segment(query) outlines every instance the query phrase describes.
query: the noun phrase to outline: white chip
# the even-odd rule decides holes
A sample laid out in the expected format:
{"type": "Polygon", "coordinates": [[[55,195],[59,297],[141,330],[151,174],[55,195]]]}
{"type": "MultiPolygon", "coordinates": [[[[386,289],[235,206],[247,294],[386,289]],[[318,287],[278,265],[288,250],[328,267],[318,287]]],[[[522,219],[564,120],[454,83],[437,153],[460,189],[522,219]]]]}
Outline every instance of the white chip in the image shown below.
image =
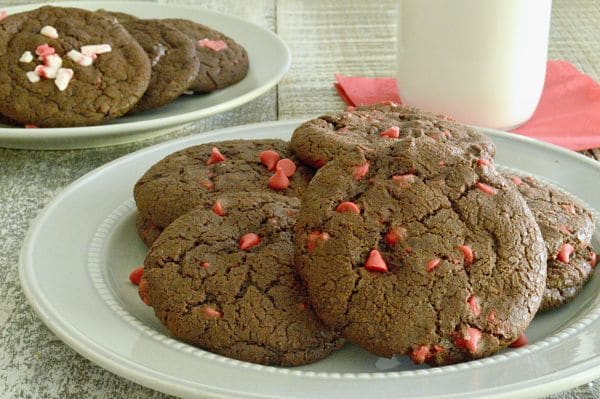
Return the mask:
{"type": "Polygon", "coordinates": [[[46,66],[51,69],[57,70],[62,67],[62,59],[59,55],[55,54],[52,54],[45,57],[44,62],[45,66],[46,66]]]}
{"type": "Polygon", "coordinates": [[[41,30],[40,32],[41,34],[50,38],[57,39],[59,36],[57,31],[54,27],[50,26],[44,26],[41,30]]]}
{"type": "Polygon", "coordinates": [[[32,83],[36,83],[40,81],[40,76],[34,71],[30,71],[26,73],[27,79],[32,83]]]}
{"type": "Polygon", "coordinates": [[[33,54],[29,51],[25,51],[20,58],[19,61],[25,63],[29,63],[33,61],[33,54]]]}
{"type": "Polygon", "coordinates": [[[82,46],[81,49],[81,53],[84,53],[83,54],[91,57],[95,55],[107,53],[112,51],[111,45],[107,44],[100,44],[98,45],[92,45],[82,46]]]}
{"type": "Polygon", "coordinates": [[[63,91],[68,87],[69,83],[73,77],[74,73],[72,69],[68,68],[61,68],[57,71],[57,75],[55,80],[55,84],[60,91],[63,91]]]}
{"type": "Polygon", "coordinates": [[[74,50],[70,50],[67,54],[68,58],[69,58],[76,63],[83,66],[88,66],[92,65],[93,61],[93,58],[78,51],[73,49],[74,50]]]}
{"type": "Polygon", "coordinates": [[[55,79],[58,71],[58,68],[52,68],[47,66],[39,65],[33,70],[41,77],[48,79],[55,79]]]}

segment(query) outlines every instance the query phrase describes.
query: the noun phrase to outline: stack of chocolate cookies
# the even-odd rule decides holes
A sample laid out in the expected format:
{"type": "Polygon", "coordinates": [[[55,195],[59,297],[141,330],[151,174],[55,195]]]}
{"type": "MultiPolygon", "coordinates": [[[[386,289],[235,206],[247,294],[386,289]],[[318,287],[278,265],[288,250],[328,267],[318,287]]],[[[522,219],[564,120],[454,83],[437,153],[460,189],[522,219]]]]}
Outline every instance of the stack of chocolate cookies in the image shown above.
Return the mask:
{"type": "Polygon", "coordinates": [[[232,85],[245,77],[250,64],[245,49],[230,38],[206,26],[184,19],[139,19],[131,15],[101,10],[95,12],[74,8],[44,6],[32,11],[10,15],[0,21],[0,100],[0,115],[3,122],[29,127],[66,127],[95,125],[124,115],[156,108],[171,102],[183,94],[207,93],[232,85]]]}
{"type": "Polygon", "coordinates": [[[174,336],[215,353],[252,362],[287,366],[305,364],[325,357],[348,341],[384,357],[408,355],[416,363],[444,365],[485,357],[523,339],[523,333],[537,312],[553,309],[573,299],[590,277],[597,259],[590,242],[595,228],[590,210],[569,194],[531,178],[498,171],[494,163],[495,146],[485,135],[442,116],[391,104],[361,108],[308,121],[296,129],[290,143],[277,140],[219,142],[195,146],[170,155],[149,169],[134,187],[140,237],[150,246],[143,268],[136,273],[140,295],[174,336]]]}

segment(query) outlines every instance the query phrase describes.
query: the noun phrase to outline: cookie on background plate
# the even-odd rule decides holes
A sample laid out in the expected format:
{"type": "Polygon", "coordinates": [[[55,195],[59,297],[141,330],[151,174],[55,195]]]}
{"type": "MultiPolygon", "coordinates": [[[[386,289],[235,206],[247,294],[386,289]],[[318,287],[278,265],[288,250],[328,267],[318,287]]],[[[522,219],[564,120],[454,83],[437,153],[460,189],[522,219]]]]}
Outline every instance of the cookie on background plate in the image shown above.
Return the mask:
{"type": "Polygon", "coordinates": [[[558,188],[546,183],[542,183],[530,176],[520,176],[510,173],[504,173],[505,177],[511,180],[525,199],[539,226],[546,245],[548,262],[547,286],[540,309],[542,311],[554,309],[574,299],[592,275],[596,261],[595,251],[589,246],[595,229],[592,213],[584,204],[558,188]]]}
{"type": "Polygon", "coordinates": [[[127,113],[142,97],[150,81],[150,61],[141,47],[121,25],[96,13],[80,9],[46,6],[32,11],[10,15],[0,22],[0,109],[0,113],[20,124],[31,124],[41,127],[67,127],[99,124],[127,113]]]}
{"type": "Polygon", "coordinates": [[[294,270],[292,230],[301,200],[273,194],[244,194],[236,196],[222,196],[217,199],[223,212],[198,208],[182,216],[167,227],[151,248],[145,260],[140,293],[145,302],[153,307],[156,315],[175,337],[215,353],[241,360],[268,365],[294,366],[310,363],[325,357],[343,344],[341,338],[322,324],[308,304],[305,288],[294,270]]]}
{"type": "Polygon", "coordinates": [[[249,60],[246,50],[231,38],[209,27],[195,22],[183,19],[162,19],[165,23],[179,30],[195,42],[197,53],[201,66],[195,80],[189,89],[201,93],[207,93],[233,85],[243,79],[247,74],[249,66],[249,60]]]}
{"type": "Polygon", "coordinates": [[[138,209],[145,219],[163,229],[178,217],[199,205],[211,200],[216,195],[238,192],[262,192],[277,193],[292,197],[300,197],[313,175],[312,169],[296,163],[287,150],[287,142],[280,140],[234,140],[229,141],[209,143],[191,147],[178,151],[166,157],[150,168],[134,186],[134,197],[138,209]]]}
{"type": "Polygon", "coordinates": [[[397,139],[426,135],[442,142],[449,142],[459,146],[478,157],[492,158],[495,153],[495,146],[491,140],[475,129],[455,123],[445,116],[424,112],[412,107],[395,105],[376,105],[359,107],[354,110],[327,115],[305,122],[294,131],[289,148],[304,162],[311,166],[318,167],[342,155],[359,150],[379,153],[394,144],[397,139]]]}
{"type": "Polygon", "coordinates": [[[133,15],[121,12],[113,11],[103,9],[99,9],[95,12],[105,17],[113,19],[115,22],[119,23],[123,23],[132,21],[139,20],[139,18],[133,15]]]}
{"type": "Polygon", "coordinates": [[[407,354],[417,363],[426,362],[436,366],[489,356],[512,343],[528,326],[540,305],[546,278],[546,252],[540,231],[531,212],[515,187],[498,173],[492,163],[483,163],[465,154],[464,150],[424,136],[396,141],[385,157],[366,151],[364,156],[343,156],[327,164],[318,171],[304,194],[301,210],[295,230],[296,264],[307,287],[311,303],[322,320],[349,340],[380,356],[386,357],[407,354]]]}
{"type": "Polygon", "coordinates": [[[156,108],[172,102],[184,93],[195,79],[200,67],[200,63],[196,54],[195,43],[180,31],[159,20],[139,19],[127,21],[121,23],[146,52],[151,63],[152,71],[149,86],[141,99],[130,112],[134,113],[156,108]]]}

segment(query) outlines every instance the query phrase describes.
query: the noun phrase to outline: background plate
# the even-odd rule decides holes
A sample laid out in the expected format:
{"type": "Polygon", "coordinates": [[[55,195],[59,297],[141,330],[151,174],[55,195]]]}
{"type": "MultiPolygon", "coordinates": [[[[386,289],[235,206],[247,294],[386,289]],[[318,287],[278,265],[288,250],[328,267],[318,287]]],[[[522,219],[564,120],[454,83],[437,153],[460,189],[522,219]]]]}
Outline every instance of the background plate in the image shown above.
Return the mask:
{"type": "MultiPolygon", "coordinates": [[[[226,111],[246,103],[263,94],[278,83],[289,68],[291,57],[288,47],[277,35],[256,25],[238,18],[202,9],[165,4],[126,2],[74,1],[48,4],[54,6],[75,7],[93,10],[101,8],[129,13],[142,18],[184,18],[201,23],[220,31],[234,39],[247,50],[250,62],[250,67],[247,76],[237,84],[209,94],[188,96],[184,95],[172,103],[156,109],[116,119],[99,126],[68,128],[50,128],[28,129],[11,127],[0,123],[0,147],[35,149],[66,149],[94,147],[126,143],[167,133],[196,120],[226,111]]],[[[37,8],[44,4],[29,5],[3,8],[10,14],[37,8]]]]}
{"type": "MultiPolygon", "coordinates": [[[[600,376],[600,299],[597,294],[600,287],[600,276],[596,274],[575,301],[559,309],[536,317],[527,331],[530,343],[527,347],[507,350],[488,358],[452,366],[433,368],[412,365],[405,357],[398,359],[379,359],[352,345],[317,363],[295,368],[279,368],[256,365],[219,356],[171,339],[148,307],[139,301],[136,288],[128,282],[128,273],[143,262],[145,247],[135,232],[135,209],[132,197],[132,186],[147,168],[173,151],[204,142],[241,138],[288,138],[300,121],[287,121],[237,127],[163,143],[134,153],[112,162],[82,177],[59,194],[34,221],[22,248],[19,271],[23,289],[30,303],[44,323],[66,343],[87,358],[115,373],[157,390],[186,397],[268,398],[308,398],[321,397],[347,399],[363,397],[377,398],[396,397],[492,398],[538,396],[573,387],[600,376]]],[[[578,154],[519,136],[483,129],[497,143],[497,162],[556,183],[585,201],[596,211],[600,209],[600,200],[595,187],[600,178],[600,165],[578,154]]],[[[598,238],[594,237],[594,247],[599,248],[598,238]]]]}

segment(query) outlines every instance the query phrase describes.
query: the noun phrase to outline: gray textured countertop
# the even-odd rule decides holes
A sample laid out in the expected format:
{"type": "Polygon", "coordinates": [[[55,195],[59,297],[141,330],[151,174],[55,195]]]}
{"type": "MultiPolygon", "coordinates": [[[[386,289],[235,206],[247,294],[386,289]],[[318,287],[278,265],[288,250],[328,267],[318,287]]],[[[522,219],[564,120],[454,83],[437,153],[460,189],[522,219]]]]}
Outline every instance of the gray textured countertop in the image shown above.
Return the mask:
{"type": "MultiPolygon", "coordinates": [[[[0,149],[0,398],[163,398],[168,397],[119,377],[91,363],[66,346],[40,322],[26,301],[19,284],[17,266],[21,243],[33,219],[51,198],[76,178],[109,161],[146,146],[174,138],[218,128],[262,121],[303,117],[342,108],[342,104],[331,85],[334,73],[357,74],[369,76],[391,76],[395,56],[389,49],[394,48],[395,14],[394,1],[369,2],[349,1],[254,0],[245,2],[230,0],[174,0],[161,3],[188,4],[236,15],[278,33],[292,48],[293,64],[289,73],[277,87],[259,98],[234,110],[206,119],[166,136],[123,146],[71,151],[28,151],[0,149]],[[388,46],[372,46],[367,39],[374,36],[388,46]]],[[[550,59],[567,59],[598,81],[600,74],[600,0],[555,0],[550,43],[550,59]]],[[[600,380],[551,397],[556,398],[600,398],[600,384],[600,380]]],[[[17,0],[3,0],[0,8],[30,2],[17,0]]]]}

